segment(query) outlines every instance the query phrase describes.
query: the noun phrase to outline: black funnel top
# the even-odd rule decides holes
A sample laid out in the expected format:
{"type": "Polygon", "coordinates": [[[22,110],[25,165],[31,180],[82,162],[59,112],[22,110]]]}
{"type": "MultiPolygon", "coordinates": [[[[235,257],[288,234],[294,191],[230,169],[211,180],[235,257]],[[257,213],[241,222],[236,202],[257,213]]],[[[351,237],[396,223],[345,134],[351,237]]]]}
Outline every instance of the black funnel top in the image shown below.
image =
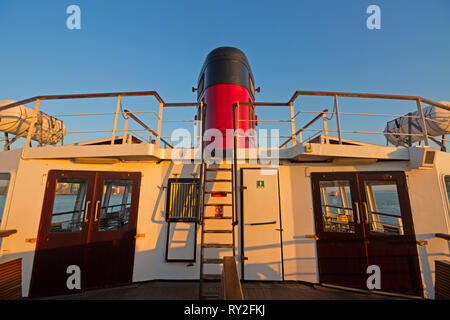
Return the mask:
{"type": "Polygon", "coordinates": [[[246,87],[251,93],[254,99],[253,91],[250,87],[250,79],[254,83],[252,72],[246,56],[241,50],[233,47],[220,47],[211,51],[206,58],[201,70],[198,80],[198,98],[202,95],[203,91],[210,86],[217,84],[234,84],[246,87]],[[204,77],[203,82],[203,86],[200,82],[202,81],[202,77],[204,77]]]}

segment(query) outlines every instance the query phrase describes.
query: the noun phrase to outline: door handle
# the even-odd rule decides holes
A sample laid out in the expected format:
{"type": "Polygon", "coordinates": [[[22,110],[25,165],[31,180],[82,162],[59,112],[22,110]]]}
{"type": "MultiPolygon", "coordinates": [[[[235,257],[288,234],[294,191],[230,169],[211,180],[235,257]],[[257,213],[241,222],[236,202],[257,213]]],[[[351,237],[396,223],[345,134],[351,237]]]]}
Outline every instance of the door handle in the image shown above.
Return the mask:
{"type": "Polygon", "coordinates": [[[357,202],[353,203],[355,204],[356,212],[357,224],[360,224],[360,218],[359,203],[357,202]]]}
{"type": "Polygon", "coordinates": [[[365,210],[365,215],[366,221],[364,222],[368,225],[370,221],[368,211],[367,203],[365,202],[363,202],[364,212],[365,210]]]}
{"type": "Polygon", "coordinates": [[[91,201],[87,201],[86,204],[85,212],[85,216],[84,221],[85,223],[88,222],[88,216],[89,208],[91,201]]]}
{"type": "Polygon", "coordinates": [[[98,200],[96,201],[95,210],[95,216],[94,221],[97,222],[98,220],[98,205],[100,202],[100,200],[98,200]]]}
{"type": "Polygon", "coordinates": [[[256,223],[252,223],[246,225],[254,226],[259,225],[263,225],[276,224],[276,221],[272,221],[270,222],[266,222],[256,223]]]}

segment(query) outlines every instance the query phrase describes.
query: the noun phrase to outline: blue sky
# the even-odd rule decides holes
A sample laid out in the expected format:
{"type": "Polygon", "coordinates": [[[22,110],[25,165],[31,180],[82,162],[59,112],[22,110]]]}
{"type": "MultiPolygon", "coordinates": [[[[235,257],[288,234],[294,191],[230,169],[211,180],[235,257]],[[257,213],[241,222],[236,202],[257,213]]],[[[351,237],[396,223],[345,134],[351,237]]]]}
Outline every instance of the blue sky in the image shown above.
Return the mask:
{"type": "MultiPolygon", "coordinates": [[[[40,1],[0,0],[0,100],[7,98],[21,100],[35,95],[124,91],[157,90],[167,102],[196,101],[190,87],[195,86],[199,71],[205,57],[214,48],[225,45],[238,47],[246,53],[252,67],[257,86],[262,87],[257,101],[287,101],[295,90],[317,90],[418,95],[438,101],[450,99],[450,0],[414,1],[359,1],[353,0],[331,1],[320,0],[316,1],[215,1],[162,1],[44,0],[40,1]],[[66,9],[71,3],[81,7],[81,30],[67,30],[66,25],[66,9]],[[366,28],[367,8],[371,3],[381,7],[381,30],[370,30],[366,28]]],[[[342,111],[374,112],[373,107],[383,112],[403,114],[414,110],[415,106],[398,103],[372,104],[364,101],[342,103],[342,111]]],[[[295,107],[299,110],[304,106],[309,110],[333,109],[329,101],[304,99],[295,107]]],[[[260,118],[275,118],[280,115],[276,112],[262,111],[260,118]]],[[[147,102],[140,105],[134,103],[129,108],[136,110],[147,110],[147,102]]],[[[98,111],[114,110],[114,102],[109,103],[108,107],[98,106],[98,111]]],[[[386,118],[373,127],[382,132],[386,118]]],[[[360,120],[364,129],[371,126],[370,120],[360,120]]],[[[342,119],[344,125],[354,124],[355,119],[342,119]]],[[[58,104],[58,114],[70,103],[58,104]]],[[[175,116],[192,117],[183,111],[175,116]]],[[[311,120],[305,115],[305,122],[311,120]]]]}

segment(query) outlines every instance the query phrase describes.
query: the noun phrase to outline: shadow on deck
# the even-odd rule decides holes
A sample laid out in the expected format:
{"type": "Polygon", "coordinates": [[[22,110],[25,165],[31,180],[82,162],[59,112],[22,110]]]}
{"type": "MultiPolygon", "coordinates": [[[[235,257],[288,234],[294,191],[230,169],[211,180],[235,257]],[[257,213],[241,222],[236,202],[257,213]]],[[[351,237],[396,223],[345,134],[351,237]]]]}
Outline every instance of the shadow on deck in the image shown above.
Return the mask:
{"type": "MultiPolygon", "coordinates": [[[[243,282],[242,285],[245,299],[252,300],[393,300],[402,299],[401,297],[385,295],[367,292],[358,292],[310,284],[295,282],[260,282],[243,282]]],[[[183,281],[159,280],[140,283],[119,287],[88,291],[83,293],[66,296],[49,297],[45,299],[66,300],[197,300],[199,295],[198,291],[199,287],[198,281],[183,281]]]]}

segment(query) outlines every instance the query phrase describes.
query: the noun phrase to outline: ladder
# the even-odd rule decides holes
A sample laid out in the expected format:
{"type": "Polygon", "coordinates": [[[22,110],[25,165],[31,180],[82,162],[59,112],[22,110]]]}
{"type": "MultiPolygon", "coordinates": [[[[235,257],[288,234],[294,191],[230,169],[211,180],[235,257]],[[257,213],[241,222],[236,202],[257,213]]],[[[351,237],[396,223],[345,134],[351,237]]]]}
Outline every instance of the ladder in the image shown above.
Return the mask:
{"type": "Polygon", "coordinates": [[[200,269],[200,286],[199,291],[200,299],[216,299],[220,298],[220,290],[221,270],[223,267],[224,258],[220,256],[224,249],[232,249],[232,256],[236,257],[235,248],[235,193],[235,172],[234,163],[214,167],[203,162],[202,165],[202,179],[201,183],[202,187],[201,222],[201,246],[200,269]],[[215,212],[218,207],[223,209],[223,216],[219,213],[215,212]],[[207,268],[216,270],[216,272],[207,272],[207,268]],[[214,199],[220,199],[220,201],[211,201],[214,199]],[[220,240],[214,239],[215,238],[220,238],[220,240]],[[217,185],[221,185],[220,189],[217,185]]]}

